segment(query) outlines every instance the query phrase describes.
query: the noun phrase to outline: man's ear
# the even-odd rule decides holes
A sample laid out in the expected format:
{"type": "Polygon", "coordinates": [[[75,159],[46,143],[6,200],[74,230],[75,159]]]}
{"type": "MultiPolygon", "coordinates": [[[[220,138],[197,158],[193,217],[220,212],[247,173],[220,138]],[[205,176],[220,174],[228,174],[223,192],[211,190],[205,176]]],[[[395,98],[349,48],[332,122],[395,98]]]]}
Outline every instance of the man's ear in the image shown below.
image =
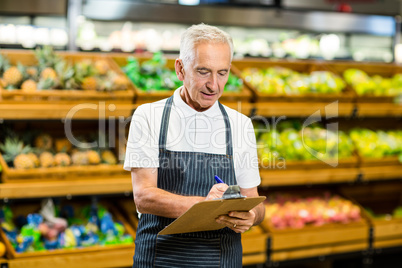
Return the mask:
{"type": "Polygon", "coordinates": [[[176,59],[175,62],[175,71],[177,76],[180,81],[183,81],[184,79],[184,66],[181,59],[176,59]]]}

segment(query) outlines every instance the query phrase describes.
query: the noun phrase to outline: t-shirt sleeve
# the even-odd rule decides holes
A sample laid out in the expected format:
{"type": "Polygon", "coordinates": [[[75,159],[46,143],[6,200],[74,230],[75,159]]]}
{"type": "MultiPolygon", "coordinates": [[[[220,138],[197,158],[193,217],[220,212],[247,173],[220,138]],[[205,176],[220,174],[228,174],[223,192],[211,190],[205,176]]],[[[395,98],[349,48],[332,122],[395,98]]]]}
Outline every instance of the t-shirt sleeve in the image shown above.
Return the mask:
{"type": "Polygon", "coordinates": [[[158,144],[155,132],[157,130],[152,127],[149,116],[150,104],[146,104],[138,107],[132,117],[129,132],[126,149],[126,153],[124,163],[124,169],[129,171],[133,168],[155,168],[159,167],[158,152],[158,144]]]}
{"type": "Polygon", "coordinates": [[[239,131],[238,136],[240,139],[238,142],[239,150],[234,150],[237,155],[235,155],[234,160],[236,174],[237,184],[242,188],[250,188],[257,187],[261,182],[259,171],[259,167],[257,151],[256,139],[254,130],[253,125],[251,121],[248,117],[244,117],[241,126],[237,131],[239,131]]]}

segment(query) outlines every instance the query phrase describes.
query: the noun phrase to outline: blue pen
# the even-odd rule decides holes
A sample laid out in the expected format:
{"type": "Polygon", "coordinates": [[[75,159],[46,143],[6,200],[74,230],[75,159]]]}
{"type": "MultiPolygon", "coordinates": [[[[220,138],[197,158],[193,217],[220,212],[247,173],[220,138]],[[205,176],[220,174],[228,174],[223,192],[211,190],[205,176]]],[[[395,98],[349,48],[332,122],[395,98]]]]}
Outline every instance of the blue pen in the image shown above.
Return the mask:
{"type": "Polygon", "coordinates": [[[225,183],[218,177],[220,176],[215,175],[215,177],[214,177],[217,183],[225,183]]]}

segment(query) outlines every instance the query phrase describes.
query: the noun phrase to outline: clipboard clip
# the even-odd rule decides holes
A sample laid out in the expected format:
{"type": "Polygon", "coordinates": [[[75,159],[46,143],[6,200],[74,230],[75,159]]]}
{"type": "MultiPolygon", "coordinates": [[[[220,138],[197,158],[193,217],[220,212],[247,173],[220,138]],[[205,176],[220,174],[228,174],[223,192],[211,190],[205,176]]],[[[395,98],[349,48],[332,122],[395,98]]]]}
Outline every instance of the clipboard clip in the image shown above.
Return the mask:
{"type": "Polygon", "coordinates": [[[237,185],[231,185],[224,193],[222,197],[222,199],[230,199],[241,198],[245,198],[245,196],[242,196],[240,192],[240,187],[237,185]]]}

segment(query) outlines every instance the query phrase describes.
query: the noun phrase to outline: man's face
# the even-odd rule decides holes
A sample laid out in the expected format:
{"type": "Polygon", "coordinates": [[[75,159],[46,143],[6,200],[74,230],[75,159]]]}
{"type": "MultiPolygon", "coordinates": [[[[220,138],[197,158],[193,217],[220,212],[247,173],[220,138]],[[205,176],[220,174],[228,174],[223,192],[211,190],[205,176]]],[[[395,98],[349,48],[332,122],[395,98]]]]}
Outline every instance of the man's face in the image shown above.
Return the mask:
{"type": "Polygon", "coordinates": [[[192,62],[188,62],[182,72],[182,80],[179,74],[179,79],[183,81],[182,95],[186,103],[197,111],[204,111],[211,107],[220,97],[223,93],[224,87],[227,81],[231,65],[230,58],[231,57],[229,45],[222,43],[210,43],[204,42],[195,46],[194,55],[194,59],[192,62]]]}

